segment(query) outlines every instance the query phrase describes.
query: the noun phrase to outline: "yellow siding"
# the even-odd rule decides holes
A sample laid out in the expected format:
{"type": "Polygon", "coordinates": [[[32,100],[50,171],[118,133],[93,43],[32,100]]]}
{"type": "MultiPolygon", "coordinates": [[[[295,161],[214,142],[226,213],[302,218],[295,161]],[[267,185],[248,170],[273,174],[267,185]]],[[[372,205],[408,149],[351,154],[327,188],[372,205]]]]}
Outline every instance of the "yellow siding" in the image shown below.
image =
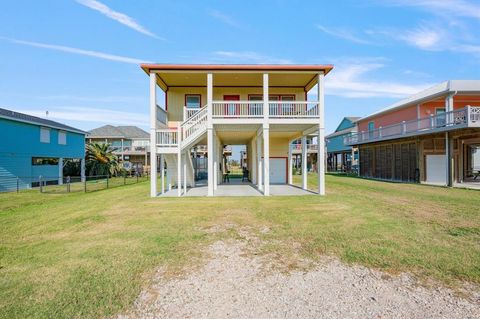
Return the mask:
{"type": "Polygon", "coordinates": [[[288,157],[288,139],[286,138],[270,138],[270,157],[288,157]]]}
{"type": "MultiPolygon", "coordinates": [[[[185,94],[201,94],[201,106],[206,105],[207,101],[206,91],[206,87],[170,87],[167,92],[167,100],[168,116],[169,126],[176,126],[178,122],[183,120],[183,110],[185,103],[185,94]]],[[[224,95],[240,95],[240,100],[247,101],[249,95],[256,94],[263,94],[263,88],[259,87],[251,88],[245,87],[231,88],[221,87],[217,88],[213,87],[213,101],[223,100],[224,95]]],[[[303,88],[270,88],[269,92],[271,95],[280,94],[284,95],[289,94],[294,94],[297,101],[305,101],[305,93],[303,88]]]]}

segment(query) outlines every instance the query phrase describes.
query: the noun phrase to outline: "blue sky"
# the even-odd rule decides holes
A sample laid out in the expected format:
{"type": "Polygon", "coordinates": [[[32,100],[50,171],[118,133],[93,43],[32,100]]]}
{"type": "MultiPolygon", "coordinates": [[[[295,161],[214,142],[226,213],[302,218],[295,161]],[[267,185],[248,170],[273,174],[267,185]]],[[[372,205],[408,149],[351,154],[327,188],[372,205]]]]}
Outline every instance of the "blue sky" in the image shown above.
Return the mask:
{"type": "Polygon", "coordinates": [[[450,79],[480,79],[480,1],[448,0],[284,1],[169,1],[55,0],[29,1],[2,1],[0,9],[0,107],[42,116],[49,110],[49,118],[87,130],[104,124],[148,126],[148,78],[138,66],[139,62],[184,63],[332,63],[336,67],[326,78],[326,129],[331,133],[344,116],[363,116],[433,84],[450,79]]]}

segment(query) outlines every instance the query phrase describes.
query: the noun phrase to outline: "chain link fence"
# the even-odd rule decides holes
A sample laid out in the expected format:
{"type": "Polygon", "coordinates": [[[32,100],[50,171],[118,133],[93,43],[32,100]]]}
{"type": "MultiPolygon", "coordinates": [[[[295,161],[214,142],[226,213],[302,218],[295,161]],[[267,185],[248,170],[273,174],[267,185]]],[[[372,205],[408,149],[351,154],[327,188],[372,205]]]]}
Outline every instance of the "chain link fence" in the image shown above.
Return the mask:
{"type": "Polygon", "coordinates": [[[0,177],[0,192],[19,192],[26,189],[37,189],[41,193],[60,193],[83,192],[90,192],[117,187],[134,184],[149,180],[148,175],[133,175],[123,174],[125,175],[111,176],[104,175],[92,176],[87,176],[83,179],[79,176],[68,176],[61,178],[57,176],[17,177],[0,177]]]}

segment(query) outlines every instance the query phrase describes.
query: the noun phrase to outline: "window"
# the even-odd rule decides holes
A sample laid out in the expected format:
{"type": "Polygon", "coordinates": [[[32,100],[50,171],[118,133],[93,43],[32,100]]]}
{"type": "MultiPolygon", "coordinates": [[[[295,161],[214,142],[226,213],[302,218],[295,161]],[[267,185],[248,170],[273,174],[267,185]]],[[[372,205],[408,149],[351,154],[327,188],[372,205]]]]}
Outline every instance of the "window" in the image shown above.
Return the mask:
{"type": "Polygon", "coordinates": [[[189,94],[185,95],[185,104],[187,108],[200,108],[201,106],[201,95],[199,94],[189,94]]]}
{"type": "Polygon", "coordinates": [[[67,133],[64,131],[59,131],[58,134],[58,144],[61,145],[66,145],[67,143],[67,133]]]}
{"type": "Polygon", "coordinates": [[[40,142],[43,143],[50,143],[50,129],[48,128],[41,127],[40,130],[40,142]]]}
{"type": "Polygon", "coordinates": [[[58,165],[59,161],[58,158],[54,158],[36,157],[32,157],[32,165],[36,166],[43,165],[58,165]]]}

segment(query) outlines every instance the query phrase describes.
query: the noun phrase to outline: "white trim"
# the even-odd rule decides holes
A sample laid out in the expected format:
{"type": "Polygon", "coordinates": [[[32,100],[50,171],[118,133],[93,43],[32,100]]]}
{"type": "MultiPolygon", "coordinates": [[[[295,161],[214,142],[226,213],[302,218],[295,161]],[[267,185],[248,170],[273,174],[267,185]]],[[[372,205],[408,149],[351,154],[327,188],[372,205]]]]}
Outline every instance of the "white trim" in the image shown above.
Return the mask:
{"type": "Polygon", "coordinates": [[[150,195],[152,197],[157,197],[157,171],[156,134],[157,105],[156,101],[157,99],[156,90],[156,76],[153,72],[150,75],[150,139],[150,195]]]}
{"type": "MultiPolygon", "coordinates": [[[[86,136],[89,133],[84,131],[62,127],[44,123],[40,123],[38,122],[25,120],[3,115],[4,114],[0,114],[0,118],[1,118],[13,121],[25,123],[35,125],[41,127],[45,127],[50,128],[67,131],[75,133],[86,136]]],[[[20,113],[18,114],[22,114],[24,113],[20,113]]]]}
{"type": "Polygon", "coordinates": [[[319,103],[319,117],[318,140],[317,142],[318,146],[317,162],[318,180],[318,191],[319,195],[325,195],[325,115],[324,108],[325,110],[324,97],[324,73],[318,73],[318,82],[317,91],[319,103]]]}

